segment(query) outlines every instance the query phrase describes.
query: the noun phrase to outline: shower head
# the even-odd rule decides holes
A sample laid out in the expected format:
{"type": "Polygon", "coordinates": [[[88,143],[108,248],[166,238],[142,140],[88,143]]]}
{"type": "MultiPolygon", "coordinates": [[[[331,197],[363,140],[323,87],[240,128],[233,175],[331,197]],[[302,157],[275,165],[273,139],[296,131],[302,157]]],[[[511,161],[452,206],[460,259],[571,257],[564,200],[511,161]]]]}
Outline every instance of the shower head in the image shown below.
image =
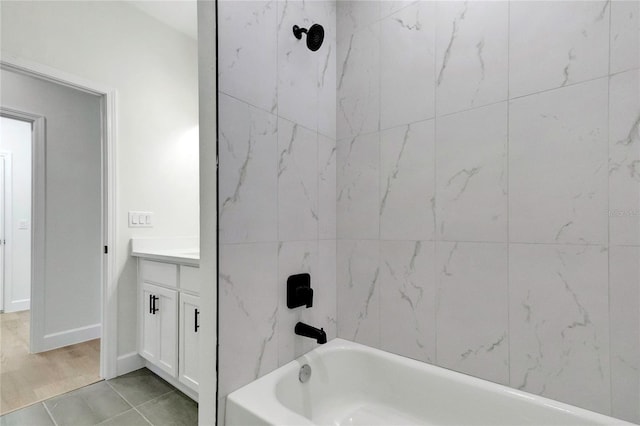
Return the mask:
{"type": "Polygon", "coordinates": [[[297,39],[301,39],[303,33],[307,33],[307,38],[306,43],[308,48],[312,51],[317,51],[322,44],[324,37],[324,30],[322,26],[318,24],[313,24],[309,29],[301,28],[296,25],[293,26],[293,31],[294,35],[297,39]]]}

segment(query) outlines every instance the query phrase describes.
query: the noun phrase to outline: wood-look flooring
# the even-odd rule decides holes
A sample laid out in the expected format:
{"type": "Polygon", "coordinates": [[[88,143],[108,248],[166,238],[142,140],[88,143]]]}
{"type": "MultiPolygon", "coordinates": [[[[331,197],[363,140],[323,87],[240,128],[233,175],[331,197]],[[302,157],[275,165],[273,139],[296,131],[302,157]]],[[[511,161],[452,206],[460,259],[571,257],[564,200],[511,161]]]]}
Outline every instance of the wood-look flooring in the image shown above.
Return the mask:
{"type": "Polygon", "coordinates": [[[0,314],[0,415],[13,411],[26,406],[87,385],[99,381],[100,349],[100,340],[97,339],[37,354],[29,354],[29,331],[30,311],[0,314]]]}

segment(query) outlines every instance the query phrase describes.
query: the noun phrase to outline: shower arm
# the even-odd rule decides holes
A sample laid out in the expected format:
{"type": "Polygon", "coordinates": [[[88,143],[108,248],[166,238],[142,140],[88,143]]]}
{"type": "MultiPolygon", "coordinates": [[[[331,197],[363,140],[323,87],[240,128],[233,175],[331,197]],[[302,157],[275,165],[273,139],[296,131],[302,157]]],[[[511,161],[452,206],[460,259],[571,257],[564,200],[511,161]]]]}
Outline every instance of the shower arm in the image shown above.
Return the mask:
{"type": "Polygon", "coordinates": [[[305,28],[300,28],[299,26],[295,25],[293,27],[293,32],[295,37],[299,40],[302,38],[302,33],[306,33],[309,31],[305,28]]]}

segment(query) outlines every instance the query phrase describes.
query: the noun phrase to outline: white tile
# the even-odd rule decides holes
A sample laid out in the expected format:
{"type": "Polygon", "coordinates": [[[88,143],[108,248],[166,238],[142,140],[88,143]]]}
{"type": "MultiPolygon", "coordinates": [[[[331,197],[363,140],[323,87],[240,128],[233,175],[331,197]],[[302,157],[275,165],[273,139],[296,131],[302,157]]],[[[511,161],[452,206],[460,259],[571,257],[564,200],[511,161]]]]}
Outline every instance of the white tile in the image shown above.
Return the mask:
{"type": "Polygon", "coordinates": [[[299,40],[294,36],[292,28],[295,24],[301,28],[309,28],[314,24],[322,24],[327,39],[335,38],[335,27],[329,22],[325,12],[325,2],[319,1],[306,2],[301,0],[277,1],[278,19],[278,115],[313,130],[317,130],[319,114],[320,73],[331,50],[330,43],[323,42],[322,46],[315,52],[309,50],[306,45],[306,34],[299,40]]]}
{"type": "Polygon", "coordinates": [[[319,239],[336,239],[336,222],[337,218],[336,203],[336,153],[337,155],[336,141],[322,135],[318,135],[318,180],[319,184],[318,193],[318,211],[319,213],[318,234],[319,239]]]}
{"type": "Polygon", "coordinates": [[[273,241],[277,240],[277,150],[277,120],[275,116],[220,93],[219,100],[219,124],[220,138],[219,151],[220,159],[219,182],[219,205],[220,239],[222,243],[273,241]]]}
{"type": "Polygon", "coordinates": [[[437,361],[438,365],[495,382],[508,384],[508,316],[507,249],[506,244],[437,242],[437,252],[436,271],[438,278],[438,286],[436,303],[437,321],[437,361]]]}
{"type": "Polygon", "coordinates": [[[337,12],[336,21],[338,34],[337,37],[341,44],[346,36],[347,40],[354,32],[380,19],[380,6],[382,2],[375,0],[371,1],[367,0],[337,0],[337,12]]]}
{"type": "Polygon", "coordinates": [[[434,145],[434,120],[430,120],[382,131],[380,135],[380,202],[379,206],[380,222],[380,235],[382,239],[409,240],[428,240],[434,237],[435,218],[434,145]]]}
{"type": "Polygon", "coordinates": [[[378,22],[366,27],[353,34],[338,44],[336,60],[337,60],[337,119],[337,139],[354,136],[379,130],[380,102],[380,26],[378,22]]]}
{"type": "Polygon", "coordinates": [[[438,1],[437,5],[436,32],[436,72],[437,114],[440,115],[480,106],[507,99],[508,86],[508,2],[480,1],[470,2],[438,1]]]}
{"type": "Polygon", "coordinates": [[[451,115],[437,119],[437,175],[436,179],[438,186],[436,201],[439,239],[453,241],[507,242],[507,102],[489,106],[451,115]]]}
{"type": "Polygon", "coordinates": [[[597,246],[581,247],[560,245],[524,244],[511,244],[509,255],[510,291],[510,358],[511,386],[519,389],[606,414],[610,412],[610,393],[607,252],[604,247],[597,246]]]}
{"type": "Polygon", "coordinates": [[[313,309],[309,312],[308,320],[312,322],[315,326],[324,328],[328,340],[334,339],[337,335],[337,242],[334,240],[323,240],[318,242],[318,267],[316,283],[317,287],[314,290],[314,305],[317,309],[313,309]]]}
{"type": "Polygon", "coordinates": [[[380,17],[384,18],[397,12],[407,7],[415,4],[420,2],[422,0],[379,0],[380,6],[380,17]]]}
{"type": "Polygon", "coordinates": [[[336,20],[336,1],[322,1],[323,11],[320,18],[327,22],[325,29],[325,38],[322,49],[318,51],[322,57],[318,64],[318,121],[317,125],[319,133],[332,139],[336,139],[336,58],[337,46],[336,42],[337,32],[335,24],[336,20]]]}
{"type": "Polygon", "coordinates": [[[278,246],[278,278],[277,282],[278,304],[278,365],[282,366],[314,348],[317,344],[310,338],[296,335],[294,329],[297,322],[301,321],[319,328],[320,324],[309,321],[309,313],[318,309],[318,241],[296,241],[294,242],[281,242],[278,246]],[[314,291],[313,308],[307,308],[303,306],[292,309],[287,308],[287,279],[290,275],[308,273],[311,277],[311,286],[314,291]]]}
{"type": "Polygon", "coordinates": [[[611,59],[610,72],[614,73],[640,67],[640,2],[631,0],[615,0],[611,2],[611,34],[610,38],[611,50],[611,59]]]}
{"type": "Polygon", "coordinates": [[[609,218],[610,240],[612,244],[627,244],[640,245],[640,71],[634,70],[612,76],[610,80],[609,113],[609,193],[609,218]]]}
{"type": "Polygon", "coordinates": [[[612,416],[636,423],[640,423],[640,363],[640,330],[640,247],[623,247],[611,246],[609,257],[610,306],[611,362],[612,416]]]}
{"type": "Polygon", "coordinates": [[[510,97],[516,97],[604,76],[608,73],[609,43],[609,1],[510,1],[509,68],[510,97]]]}
{"type": "Polygon", "coordinates": [[[217,404],[216,410],[217,424],[222,425],[226,424],[225,423],[226,413],[226,395],[220,393],[220,395],[225,395],[223,396],[218,398],[218,406],[217,404]]]}
{"type": "Polygon", "coordinates": [[[435,243],[431,241],[381,241],[380,290],[380,329],[381,349],[422,361],[435,363],[435,294],[436,290],[435,261],[435,243]]]}
{"type": "Polygon", "coordinates": [[[570,243],[606,243],[607,236],[607,79],[605,78],[510,101],[509,145],[509,167],[510,239],[514,242],[570,243]]]}
{"type": "Polygon", "coordinates": [[[318,154],[317,133],[283,119],[279,119],[278,132],[278,150],[279,154],[278,167],[278,237],[280,241],[303,240],[318,239],[318,154]]]}
{"type": "Polygon", "coordinates": [[[380,57],[380,126],[385,129],[434,117],[434,81],[435,27],[434,22],[435,2],[419,2],[403,9],[381,21],[380,57]]]}
{"type": "Polygon", "coordinates": [[[370,241],[338,240],[337,245],[337,333],[338,337],[375,347],[380,347],[380,293],[379,266],[380,245],[379,241],[370,241]]]}
{"type": "Polygon", "coordinates": [[[265,110],[275,113],[277,102],[277,9],[275,1],[220,1],[218,7],[218,60],[219,90],[265,110]]]}
{"type": "Polygon", "coordinates": [[[338,140],[337,151],[337,211],[339,212],[337,220],[337,233],[340,238],[353,239],[370,238],[379,238],[379,133],[374,133],[349,139],[338,140]]]}
{"type": "Polygon", "coordinates": [[[255,244],[238,244],[230,245],[222,244],[220,248],[220,267],[219,271],[220,293],[219,309],[220,325],[220,365],[219,390],[221,394],[225,395],[271,371],[278,367],[277,324],[278,307],[277,272],[277,243],[259,243],[255,244]]]}
{"type": "Polygon", "coordinates": [[[296,335],[294,329],[297,322],[302,322],[317,328],[324,328],[328,341],[336,337],[336,241],[315,241],[280,242],[278,249],[278,301],[279,305],[278,324],[278,365],[282,366],[318,346],[317,342],[309,338],[296,335]],[[287,289],[286,285],[288,276],[303,273],[309,273],[311,277],[311,287],[314,291],[312,308],[300,307],[292,309],[287,308],[286,293],[287,289]]]}

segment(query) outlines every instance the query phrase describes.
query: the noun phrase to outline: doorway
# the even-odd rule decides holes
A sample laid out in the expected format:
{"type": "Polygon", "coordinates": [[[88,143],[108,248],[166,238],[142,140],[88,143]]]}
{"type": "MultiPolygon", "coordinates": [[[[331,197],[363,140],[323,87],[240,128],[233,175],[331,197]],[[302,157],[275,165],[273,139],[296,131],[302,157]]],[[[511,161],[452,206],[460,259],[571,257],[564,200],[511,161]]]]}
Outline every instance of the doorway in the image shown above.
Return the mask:
{"type": "MultiPolygon", "coordinates": [[[[9,66],[3,63],[1,72],[3,81],[2,120],[28,125],[31,141],[32,184],[27,198],[33,201],[32,214],[18,224],[31,230],[30,281],[27,292],[30,296],[31,311],[24,310],[3,314],[2,357],[2,395],[1,414],[114,375],[100,347],[110,347],[108,333],[116,327],[103,321],[109,312],[103,299],[110,274],[108,247],[112,231],[109,204],[111,192],[108,175],[110,158],[105,158],[109,144],[105,136],[107,126],[104,94],[91,93],[44,79],[28,70],[8,70],[9,66]],[[64,111],[65,97],[89,100],[64,111]],[[55,94],[59,96],[48,105],[42,100],[55,94]],[[25,89],[20,94],[10,91],[24,84],[25,89]],[[79,111],[91,111],[91,116],[82,115],[79,111]],[[62,133],[72,127],[67,136],[62,133]]],[[[13,226],[19,219],[14,215],[13,226]]]]}
{"type": "Polygon", "coordinates": [[[0,280],[2,291],[0,291],[0,310],[4,312],[16,312],[30,309],[31,275],[31,151],[32,143],[31,138],[32,130],[30,122],[24,121],[2,116],[0,121],[0,280]]]}

